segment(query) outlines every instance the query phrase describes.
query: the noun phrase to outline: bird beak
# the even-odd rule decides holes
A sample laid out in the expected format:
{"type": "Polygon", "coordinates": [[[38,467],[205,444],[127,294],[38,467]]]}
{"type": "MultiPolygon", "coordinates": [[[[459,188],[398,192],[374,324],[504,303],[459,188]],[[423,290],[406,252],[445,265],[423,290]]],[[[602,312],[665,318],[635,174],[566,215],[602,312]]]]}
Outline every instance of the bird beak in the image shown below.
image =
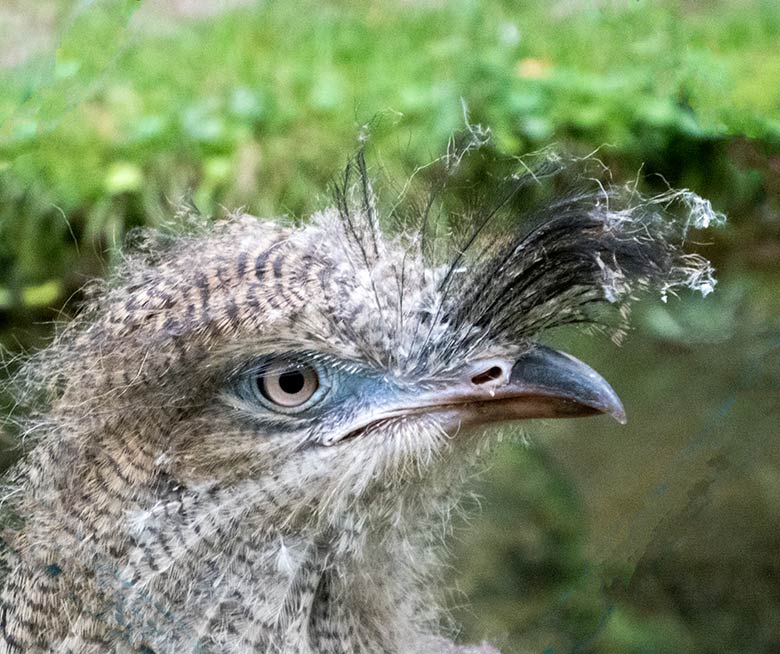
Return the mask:
{"type": "Polygon", "coordinates": [[[371,415],[351,426],[345,433],[326,439],[324,444],[328,445],[372,431],[374,427],[390,421],[402,421],[424,416],[435,417],[439,426],[448,433],[454,434],[465,428],[480,426],[491,423],[543,418],[569,418],[605,414],[611,416],[622,425],[626,423],[625,411],[618,396],[605,379],[589,366],[570,355],[544,346],[536,346],[516,360],[484,359],[472,363],[454,380],[442,388],[420,392],[410,399],[371,415]]]}
{"type": "Polygon", "coordinates": [[[462,407],[461,423],[466,426],[495,422],[539,418],[565,418],[607,414],[622,424],[626,423],[625,411],[619,398],[607,381],[588,365],[568,354],[543,346],[537,346],[510,364],[500,359],[479,361],[471,365],[462,379],[444,393],[444,403],[462,407]]]}

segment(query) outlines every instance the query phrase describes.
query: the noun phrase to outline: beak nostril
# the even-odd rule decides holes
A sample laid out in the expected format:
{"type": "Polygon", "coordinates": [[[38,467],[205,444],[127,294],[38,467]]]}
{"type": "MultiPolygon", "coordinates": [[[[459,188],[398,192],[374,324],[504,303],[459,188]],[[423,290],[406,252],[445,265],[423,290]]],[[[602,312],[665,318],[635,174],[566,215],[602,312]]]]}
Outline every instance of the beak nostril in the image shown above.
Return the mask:
{"type": "Polygon", "coordinates": [[[495,381],[503,377],[504,373],[503,369],[498,366],[493,366],[487,370],[472,377],[471,382],[475,385],[483,385],[490,382],[495,381]]]}

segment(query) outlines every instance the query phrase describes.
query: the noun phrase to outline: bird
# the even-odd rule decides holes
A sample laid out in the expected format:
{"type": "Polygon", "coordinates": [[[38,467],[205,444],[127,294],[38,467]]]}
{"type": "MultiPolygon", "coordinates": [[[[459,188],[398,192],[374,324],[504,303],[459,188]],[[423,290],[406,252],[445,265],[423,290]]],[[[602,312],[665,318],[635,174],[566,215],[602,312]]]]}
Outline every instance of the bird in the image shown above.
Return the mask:
{"type": "Polygon", "coordinates": [[[685,191],[647,197],[586,179],[518,204],[518,198],[565,171],[509,175],[464,215],[440,217],[432,208],[449,189],[460,155],[443,157],[443,183],[405,212],[383,208],[361,150],[334,184],[334,203],[303,221],[257,218],[239,211],[215,222],[188,214],[172,228],[135,233],[110,278],[87,287],[83,309],[43,350],[31,356],[11,381],[24,456],[2,479],[0,599],[0,651],[4,654],[255,653],[288,654],[496,654],[492,645],[454,645],[438,598],[444,552],[463,484],[489,453],[503,425],[517,421],[607,415],[625,423],[625,410],[611,385],[587,364],[541,342],[549,329],[568,324],[598,325],[619,333],[630,303],[640,290],[712,289],[710,262],[682,249],[690,218],[682,224],[667,209],[675,201],[701,212],[702,200],[685,191]]]}

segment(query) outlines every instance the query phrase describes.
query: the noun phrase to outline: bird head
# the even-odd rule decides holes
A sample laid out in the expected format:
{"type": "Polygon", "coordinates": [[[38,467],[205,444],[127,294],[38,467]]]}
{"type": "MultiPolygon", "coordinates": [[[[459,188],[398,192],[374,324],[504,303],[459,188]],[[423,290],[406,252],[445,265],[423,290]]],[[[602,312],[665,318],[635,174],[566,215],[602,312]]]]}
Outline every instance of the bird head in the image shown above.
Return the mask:
{"type": "Polygon", "coordinates": [[[627,202],[621,191],[577,189],[527,209],[524,222],[516,219],[510,202],[523,187],[517,180],[469,219],[464,236],[433,247],[426,215],[413,230],[382,223],[362,160],[338,191],[336,205],[300,225],[239,215],[177,236],[146,235],[80,317],[27,371],[46,373],[30,387],[47,389],[52,407],[46,418],[61,436],[58,447],[71,451],[73,464],[58,472],[65,478],[87,465],[112,471],[110,483],[154,494],[186,489],[213,498],[227,515],[288,533],[394,528],[400,515],[426,511],[428,494],[449,487],[496,423],[605,414],[625,423],[625,414],[618,396],[597,372],[574,357],[542,345],[540,335],[553,326],[602,320],[601,306],[623,311],[635,290],[711,284],[711,270],[705,260],[679,251],[679,231],[663,213],[675,196],[627,202]]]}

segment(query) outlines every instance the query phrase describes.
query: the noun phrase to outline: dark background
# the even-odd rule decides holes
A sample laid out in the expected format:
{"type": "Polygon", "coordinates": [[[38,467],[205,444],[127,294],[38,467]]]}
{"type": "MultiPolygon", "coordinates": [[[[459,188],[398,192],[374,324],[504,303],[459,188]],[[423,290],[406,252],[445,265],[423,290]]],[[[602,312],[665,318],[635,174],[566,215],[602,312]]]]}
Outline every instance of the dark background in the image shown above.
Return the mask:
{"type": "MultiPolygon", "coordinates": [[[[122,1],[4,0],[0,6],[0,341],[8,349],[9,373],[16,353],[45,344],[54,326],[78,308],[82,283],[109,270],[125,231],[134,226],[159,224],[183,198],[209,214],[240,206],[257,215],[306,215],[329,204],[326,189],[370,124],[371,165],[399,181],[443,152],[451,135],[464,127],[462,100],[472,121],[491,128],[495,152],[514,157],[549,145],[579,156],[597,149],[617,180],[634,180],[649,193],[671,186],[693,188],[730,217],[726,227],[706,232],[694,246],[718,267],[718,289],[710,297],[646,298],[635,309],[632,332],[619,349],[605,337],[561,332],[553,340],[603,372],[624,399],[630,422],[625,428],[603,419],[528,425],[526,434],[510,433],[494,464],[474,485],[483,509],[456,530],[450,601],[464,639],[488,638],[510,652],[606,654],[780,652],[780,318],[780,3],[756,0],[712,2],[557,0],[543,2],[392,0],[377,2],[122,1]]],[[[14,460],[13,433],[5,433],[4,466],[14,460]]]]}

